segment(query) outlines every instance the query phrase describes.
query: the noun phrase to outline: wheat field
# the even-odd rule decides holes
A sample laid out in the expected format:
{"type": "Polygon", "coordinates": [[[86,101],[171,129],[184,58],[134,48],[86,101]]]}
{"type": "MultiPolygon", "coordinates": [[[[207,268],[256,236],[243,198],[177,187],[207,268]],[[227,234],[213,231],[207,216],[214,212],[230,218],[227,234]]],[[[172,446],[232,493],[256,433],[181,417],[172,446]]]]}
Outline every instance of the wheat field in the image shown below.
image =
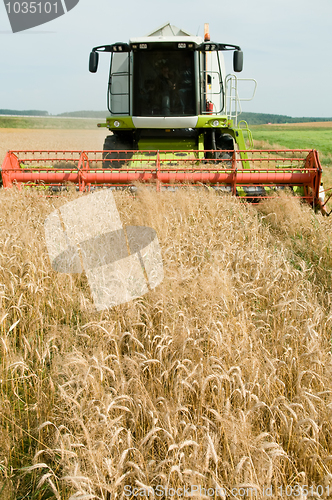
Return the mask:
{"type": "Polygon", "coordinates": [[[183,498],[188,491],[192,498],[266,498],[266,488],[271,487],[269,498],[328,498],[332,496],[332,382],[331,343],[332,265],[331,222],[287,194],[254,207],[227,195],[192,189],[158,193],[140,188],[135,197],[125,192],[114,193],[123,225],[145,225],[156,229],[161,248],[165,275],[163,283],[140,299],[102,312],[95,311],[85,275],[58,274],[51,268],[44,239],[44,220],[55,208],[81,195],[75,192],[49,199],[37,192],[22,192],[0,190],[0,326],[0,499],[68,499],[183,498]]]}
{"type": "MultiPolygon", "coordinates": [[[[74,191],[49,199],[39,192],[21,192],[0,190],[0,500],[183,498],[301,498],[332,498],[332,430],[331,331],[332,327],[331,220],[320,215],[287,194],[256,206],[244,204],[236,199],[201,190],[181,190],[161,193],[140,189],[135,197],[126,192],[115,192],[116,203],[124,225],[146,225],[155,229],[161,246],[165,277],[162,284],[142,298],[101,313],[95,310],[85,275],[58,274],[51,269],[44,238],[44,220],[54,209],[81,195],[74,191]]],[[[7,149],[101,149],[105,131],[11,130],[1,130],[1,161],[7,149]]]]}

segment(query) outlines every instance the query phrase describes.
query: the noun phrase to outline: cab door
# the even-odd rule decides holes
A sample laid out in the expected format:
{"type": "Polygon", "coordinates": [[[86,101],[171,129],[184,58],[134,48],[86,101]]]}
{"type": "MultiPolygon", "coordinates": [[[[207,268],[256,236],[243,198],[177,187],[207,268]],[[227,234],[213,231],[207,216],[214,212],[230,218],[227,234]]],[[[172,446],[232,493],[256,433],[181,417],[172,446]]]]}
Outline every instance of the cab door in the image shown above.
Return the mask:
{"type": "Polygon", "coordinates": [[[112,115],[130,115],[130,81],[131,77],[130,66],[130,52],[113,52],[111,58],[108,92],[108,109],[112,115]]]}

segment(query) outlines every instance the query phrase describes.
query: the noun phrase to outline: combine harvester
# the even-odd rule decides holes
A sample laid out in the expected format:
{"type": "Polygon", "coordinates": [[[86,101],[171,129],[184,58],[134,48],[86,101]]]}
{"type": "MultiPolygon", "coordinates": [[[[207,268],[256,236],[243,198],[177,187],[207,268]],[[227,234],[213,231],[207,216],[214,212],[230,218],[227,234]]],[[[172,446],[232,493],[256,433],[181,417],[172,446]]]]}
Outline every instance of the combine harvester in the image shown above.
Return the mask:
{"type": "Polygon", "coordinates": [[[235,74],[226,75],[223,51],[233,51],[233,69],[235,73],[242,72],[243,54],[239,46],[211,42],[207,24],[204,39],[192,35],[171,25],[167,24],[145,37],[132,39],[128,42],[94,47],[90,55],[89,70],[94,74],[98,69],[99,52],[110,52],[111,58],[108,91],[108,107],[110,114],[105,123],[97,126],[108,128],[113,134],[106,136],[103,151],[8,151],[2,166],[2,178],[5,189],[14,185],[49,186],[55,191],[68,183],[75,183],[80,191],[89,191],[102,186],[127,188],[138,182],[155,184],[157,190],[175,188],[179,185],[208,186],[216,190],[228,192],[252,202],[274,195],[277,189],[288,187],[314,208],[326,213],[321,182],[322,170],[316,150],[255,150],[246,148],[244,132],[252,148],[252,138],[246,122],[237,120],[241,111],[240,100],[252,100],[256,89],[256,80],[238,78],[235,74]],[[253,96],[249,99],[239,99],[238,84],[244,80],[253,82],[253,96]]]}

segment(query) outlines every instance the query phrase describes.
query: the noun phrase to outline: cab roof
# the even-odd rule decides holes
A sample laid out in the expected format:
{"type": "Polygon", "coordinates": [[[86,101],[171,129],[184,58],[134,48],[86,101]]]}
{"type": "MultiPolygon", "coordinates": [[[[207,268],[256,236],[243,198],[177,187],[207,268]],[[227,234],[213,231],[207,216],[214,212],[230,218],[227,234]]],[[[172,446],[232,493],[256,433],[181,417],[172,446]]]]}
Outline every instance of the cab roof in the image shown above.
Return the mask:
{"type": "Polygon", "coordinates": [[[151,42],[187,42],[191,42],[199,46],[203,41],[202,37],[195,36],[186,31],[168,23],[166,23],[150,33],[143,37],[133,38],[130,39],[130,44],[135,44],[151,42]]]}

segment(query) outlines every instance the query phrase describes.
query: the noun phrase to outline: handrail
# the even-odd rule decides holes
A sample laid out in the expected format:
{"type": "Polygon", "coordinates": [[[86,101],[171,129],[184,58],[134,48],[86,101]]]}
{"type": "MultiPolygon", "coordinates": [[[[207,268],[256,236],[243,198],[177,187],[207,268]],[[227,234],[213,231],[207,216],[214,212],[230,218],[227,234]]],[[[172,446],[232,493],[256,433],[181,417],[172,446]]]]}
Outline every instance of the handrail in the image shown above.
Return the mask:
{"type": "Polygon", "coordinates": [[[241,102],[246,101],[251,101],[254,97],[256,92],[257,86],[257,80],[250,78],[238,78],[235,74],[230,74],[226,76],[225,87],[225,91],[226,113],[228,118],[234,120],[234,125],[237,126],[237,122],[238,116],[242,113],[241,102]],[[254,88],[252,96],[249,98],[240,98],[238,92],[238,81],[250,81],[254,83],[254,88]]]}

